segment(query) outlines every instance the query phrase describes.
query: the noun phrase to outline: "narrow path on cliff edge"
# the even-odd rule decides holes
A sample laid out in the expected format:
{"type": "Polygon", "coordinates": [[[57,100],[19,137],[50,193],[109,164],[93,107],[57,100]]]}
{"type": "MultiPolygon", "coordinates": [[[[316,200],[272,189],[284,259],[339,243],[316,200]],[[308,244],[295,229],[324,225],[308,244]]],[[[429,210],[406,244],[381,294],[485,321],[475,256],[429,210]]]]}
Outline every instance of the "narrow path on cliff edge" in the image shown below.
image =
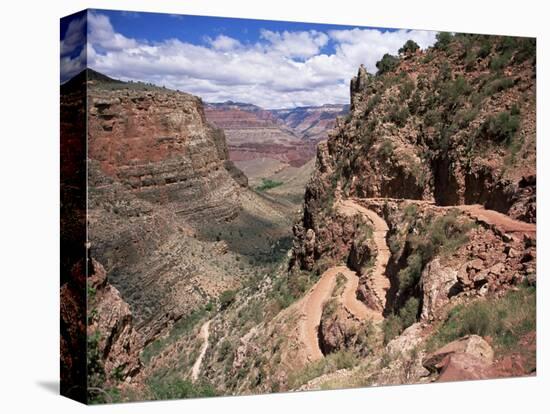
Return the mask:
{"type": "MultiPolygon", "coordinates": [[[[376,322],[383,320],[382,312],[371,309],[357,299],[356,295],[359,279],[358,274],[344,265],[332,267],[325,271],[319,280],[310,290],[302,302],[302,316],[299,326],[299,334],[305,346],[308,361],[314,361],[324,357],[319,345],[318,332],[324,304],[331,296],[335,286],[337,274],[342,274],[347,279],[341,299],[342,304],[347,311],[360,321],[370,319],[376,322]]],[[[389,281],[385,275],[386,266],[390,256],[389,248],[386,243],[386,235],[388,227],[384,220],[372,211],[349,200],[338,203],[338,209],[344,214],[350,215],[361,214],[367,217],[372,223],[374,228],[373,236],[378,252],[375,265],[369,279],[371,288],[380,300],[383,310],[385,302],[386,291],[390,285],[389,281]]]]}
{"type": "Polygon", "coordinates": [[[208,347],[209,331],[211,320],[209,320],[202,325],[198,336],[200,338],[204,341],[199,355],[196,360],[192,368],[192,376],[191,374],[192,381],[196,381],[199,375],[202,362],[203,359],[208,347]]]}
{"type": "Polygon", "coordinates": [[[536,234],[536,224],[520,221],[512,218],[502,213],[484,208],[482,205],[460,205],[448,208],[457,208],[469,215],[472,218],[496,229],[503,233],[522,236],[524,235],[529,237],[534,238],[536,234]]]}

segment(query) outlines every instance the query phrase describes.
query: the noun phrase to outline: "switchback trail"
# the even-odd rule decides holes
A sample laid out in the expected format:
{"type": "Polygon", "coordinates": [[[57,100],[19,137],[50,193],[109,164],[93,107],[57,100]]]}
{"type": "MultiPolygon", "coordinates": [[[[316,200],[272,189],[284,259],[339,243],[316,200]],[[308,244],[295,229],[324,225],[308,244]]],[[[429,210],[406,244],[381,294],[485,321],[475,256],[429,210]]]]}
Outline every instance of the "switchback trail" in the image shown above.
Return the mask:
{"type": "MultiPolygon", "coordinates": [[[[347,281],[342,295],[340,299],[345,309],[357,319],[362,320],[369,318],[376,322],[383,320],[382,311],[373,310],[357,299],[356,294],[359,281],[358,275],[346,266],[334,266],[325,271],[318,282],[311,289],[301,302],[301,319],[299,323],[299,335],[305,347],[308,360],[312,361],[320,359],[324,356],[319,346],[318,332],[324,304],[330,297],[334,289],[336,277],[339,273],[345,276],[347,281]]],[[[340,213],[350,216],[361,214],[373,224],[373,240],[377,248],[377,254],[374,268],[367,276],[368,280],[367,285],[379,302],[380,309],[384,309],[386,302],[386,293],[390,286],[390,282],[385,273],[391,254],[386,241],[386,237],[389,230],[386,222],[375,212],[359,204],[362,199],[353,200],[349,199],[336,202],[336,207],[340,213]]],[[[537,225],[516,220],[506,215],[493,210],[489,210],[480,205],[435,206],[433,202],[421,200],[389,199],[364,199],[364,201],[404,201],[421,204],[431,205],[435,208],[450,209],[455,208],[467,214],[473,219],[483,223],[499,232],[519,236],[526,235],[534,238],[537,225]]]]}
{"type": "Polygon", "coordinates": [[[377,214],[373,211],[366,208],[353,201],[348,199],[340,202],[338,206],[339,211],[345,214],[350,215],[361,214],[367,217],[373,223],[373,240],[377,248],[377,254],[374,268],[369,276],[369,286],[372,290],[377,298],[382,310],[385,308],[386,300],[386,293],[390,286],[390,282],[385,273],[388,262],[391,256],[386,240],[386,236],[389,229],[386,222],[377,214]]]}
{"type": "MultiPolygon", "coordinates": [[[[334,289],[337,275],[341,274],[347,279],[342,296],[340,300],[347,311],[360,321],[367,319],[375,321],[382,321],[383,317],[381,312],[369,308],[362,302],[357,299],[356,294],[359,281],[358,275],[346,266],[334,266],[325,271],[318,282],[312,287],[302,302],[302,317],[299,328],[299,334],[305,346],[308,360],[312,361],[320,359],[324,356],[319,346],[318,332],[324,304],[330,297],[334,289]]],[[[388,227],[384,220],[372,211],[350,200],[339,203],[338,208],[342,213],[350,215],[361,214],[367,217],[372,223],[374,228],[373,237],[378,250],[374,268],[370,276],[371,288],[383,306],[385,302],[386,290],[391,286],[385,275],[386,266],[390,257],[390,253],[385,239],[388,227]]]]}
{"type": "Polygon", "coordinates": [[[196,381],[199,375],[202,362],[203,359],[208,347],[209,328],[211,321],[210,319],[201,326],[199,334],[199,338],[203,339],[203,344],[200,353],[195,362],[192,368],[192,376],[191,374],[192,381],[196,381]]]}

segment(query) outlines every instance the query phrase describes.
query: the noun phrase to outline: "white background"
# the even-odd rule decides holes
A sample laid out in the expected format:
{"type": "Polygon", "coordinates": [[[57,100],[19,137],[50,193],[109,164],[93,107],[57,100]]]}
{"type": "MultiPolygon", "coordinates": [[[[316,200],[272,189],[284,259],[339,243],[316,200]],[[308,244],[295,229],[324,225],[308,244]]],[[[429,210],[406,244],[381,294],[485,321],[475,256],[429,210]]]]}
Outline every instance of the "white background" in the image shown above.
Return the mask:
{"type": "Polygon", "coordinates": [[[58,178],[59,174],[58,135],[59,17],[88,7],[180,13],[422,29],[537,36],[538,83],[538,262],[538,373],[536,378],[377,388],[337,391],[131,404],[92,408],[95,412],[132,413],[202,412],[331,412],[418,412],[427,413],[482,412],[549,412],[548,321],[547,277],[548,263],[548,205],[546,196],[548,169],[548,146],[543,139],[548,133],[549,36],[548,23],[549,11],[544,8],[545,1],[485,1],[455,0],[451,1],[283,0],[262,1],[226,0],[149,1],[143,0],[57,0],[43,1],[10,0],[3,2],[0,17],[0,157],[0,410],[5,413],[30,412],[80,413],[85,407],[57,395],[58,359],[58,243],[58,178]]]}

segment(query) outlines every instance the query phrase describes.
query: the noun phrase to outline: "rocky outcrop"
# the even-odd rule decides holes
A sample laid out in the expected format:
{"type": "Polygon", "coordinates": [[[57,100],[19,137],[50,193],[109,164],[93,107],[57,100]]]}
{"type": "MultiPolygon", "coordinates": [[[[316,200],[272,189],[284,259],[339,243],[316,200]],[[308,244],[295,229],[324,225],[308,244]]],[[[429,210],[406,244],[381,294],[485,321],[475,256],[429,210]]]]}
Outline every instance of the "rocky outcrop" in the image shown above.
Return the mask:
{"type": "Polygon", "coordinates": [[[449,356],[453,354],[467,354],[478,359],[486,365],[493,363],[494,353],[490,345],[482,338],[476,335],[469,335],[449,343],[424,358],[423,365],[429,370],[433,371],[441,369],[443,361],[449,356]]]}
{"type": "Polygon", "coordinates": [[[434,379],[439,382],[497,378],[529,375],[537,364],[531,359],[535,354],[535,333],[533,332],[523,337],[520,341],[521,351],[508,353],[496,359],[491,345],[484,339],[476,335],[465,336],[446,345],[434,352],[424,357],[422,362],[425,367],[435,375],[434,379]]]}
{"type": "MultiPolygon", "coordinates": [[[[339,119],[326,144],[318,146],[318,166],[306,190],[302,234],[311,229],[315,230],[317,244],[325,244],[320,223],[324,221],[328,227],[332,220],[326,210],[336,197],[415,199],[443,206],[481,203],[485,208],[508,214],[514,219],[536,222],[536,198],[535,89],[533,60],[510,61],[503,72],[488,70],[490,61],[497,53],[475,62],[474,68],[464,69],[464,57],[468,48],[467,41],[458,37],[446,52],[434,48],[398,60],[394,70],[373,77],[362,66],[350,84],[350,117],[339,119]]],[[[501,39],[478,39],[492,43],[495,51],[500,50],[501,39]]]]}
{"type": "Polygon", "coordinates": [[[122,299],[117,289],[108,283],[106,272],[102,265],[95,260],[91,259],[90,275],[88,277],[88,324],[87,329],[89,346],[97,348],[106,377],[106,384],[131,381],[141,370],[140,352],[143,346],[143,340],[133,326],[133,320],[129,305],[122,299]]]}
{"type": "Polygon", "coordinates": [[[70,280],[63,284],[60,289],[60,358],[61,394],[65,395],[83,402],[86,400],[86,390],[87,386],[86,369],[87,360],[86,355],[86,280],[82,262],[78,262],[73,267],[70,280]]]}
{"type": "MultiPolygon", "coordinates": [[[[358,326],[357,322],[350,318],[349,315],[342,306],[338,306],[335,312],[329,315],[324,315],[325,317],[321,319],[319,329],[319,345],[321,350],[324,355],[337,351],[351,348],[355,340],[358,326]]],[[[368,350],[364,349],[366,353],[368,350]]]]}
{"type": "Polygon", "coordinates": [[[482,338],[476,335],[470,335],[450,343],[430,354],[423,359],[423,366],[430,371],[439,373],[437,381],[451,381],[473,379],[481,379],[489,377],[489,369],[493,361],[494,353],[490,345],[482,338]]]}
{"type": "Polygon", "coordinates": [[[436,259],[427,264],[422,273],[420,280],[420,285],[423,295],[421,315],[421,319],[429,321],[434,319],[437,310],[448,303],[449,297],[452,296],[452,290],[456,287],[458,280],[457,276],[458,272],[454,269],[441,266],[439,259],[436,259]]]}
{"type": "MultiPolygon", "coordinates": [[[[140,83],[116,81],[89,70],[85,81],[88,87],[88,144],[87,181],[89,186],[88,203],[88,234],[93,254],[106,269],[110,281],[130,306],[137,327],[147,343],[184,315],[213,295],[230,288],[234,282],[231,278],[221,281],[221,270],[211,264],[207,240],[213,240],[225,224],[235,221],[243,209],[243,201],[250,198],[246,176],[229,159],[224,133],[207,122],[201,100],[193,95],[140,83]]],[[[226,255],[225,262],[233,259],[231,255],[226,255]]]]}
{"type": "MultiPolygon", "coordinates": [[[[102,83],[91,82],[88,94],[88,155],[91,161],[95,162],[102,174],[121,183],[138,197],[153,203],[168,205],[178,215],[194,220],[209,219],[214,216],[219,220],[227,219],[235,215],[238,209],[238,187],[247,184],[229,160],[223,132],[210,126],[207,122],[200,99],[191,95],[160,88],[141,89],[139,85],[118,84],[116,88],[105,88],[102,83]],[[232,177],[238,177],[238,184],[232,177]]],[[[92,169],[92,184],[97,180],[92,169]]]]}

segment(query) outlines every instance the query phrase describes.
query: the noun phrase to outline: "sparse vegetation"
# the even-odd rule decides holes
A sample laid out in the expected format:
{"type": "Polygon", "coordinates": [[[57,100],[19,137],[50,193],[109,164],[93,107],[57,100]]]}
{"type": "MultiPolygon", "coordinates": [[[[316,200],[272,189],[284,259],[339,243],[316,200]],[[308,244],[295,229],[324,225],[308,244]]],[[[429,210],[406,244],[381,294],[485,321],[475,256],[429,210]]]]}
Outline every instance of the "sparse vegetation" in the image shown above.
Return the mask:
{"type": "Polygon", "coordinates": [[[473,334],[492,337],[494,347],[497,352],[505,351],[516,346],[522,336],[536,329],[536,288],[525,286],[516,291],[508,291],[503,297],[486,300],[481,299],[453,308],[449,313],[446,319],[437,329],[428,344],[429,349],[435,349],[447,343],[466,335],[473,334]]]}
{"type": "Polygon", "coordinates": [[[416,322],[420,304],[419,300],[415,297],[410,297],[397,314],[391,314],[385,319],[382,327],[384,336],[384,344],[386,344],[399,335],[407,328],[416,322]]]}
{"type": "Polygon", "coordinates": [[[391,156],[393,152],[394,148],[392,141],[388,139],[386,139],[381,143],[379,148],[378,151],[379,155],[385,158],[387,158],[391,156]]]}
{"type": "Polygon", "coordinates": [[[295,389],[313,379],[322,375],[334,372],[340,369],[349,369],[356,365],[358,361],[356,356],[351,351],[339,351],[330,354],[320,360],[310,363],[302,370],[296,373],[291,374],[289,378],[289,385],[291,389],[295,389]]]}
{"type": "Polygon", "coordinates": [[[219,296],[220,310],[223,310],[230,306],[235,300],[237,293],[235,290],[226,290],[219,296]]]}
{"type": "Polygon", "coordinates": [[[513,113],[508,111],[504,111],[492,116],[488,117],[482,125],[480,129],[480,135],[488,138],[499,143],[510,144],[520,126],[520,116],[517,110],[513,113]]]}
{"type": "Polygon", "coordinates": [[[262,184],[256,187],[257,192],[258,191],[265,191],[282,185],[283,183],[282,181],[278,181],[269,179],[262,178],[262,184]]]}
{"type": "Polygon", "coordinates": [[[407,265],[399,271],[398,275],[400,295],[408,296],[405,293],[414,291],[419,281],[424,266],[438,254],[444,256],[452,253],[469,239],[467,233],[471,229],[473,224],[469,221],[458,220],[458,210],[452,210],[444,216],[436,218],[426,226],[419,226],[419,234],[407,236],[407,243],[411,252],[407,258],[407,265]]]}
{"type": "Polygon", "coordinates": [[[182,336],[191,331],[198,323],[201,320],[207,316],[210,311],[207,309],[213,309],[213,306],[210,302],[202,308],[200,308],[181,318],[175,322],[167,337],[158,339],[147,345],[143,350],[141,356],[142,360],[147,364],[152,358],[163,350],[167,346],[175,342],[182,336]]]}
{"type": "Polygon", "coordinates": [[[153,398],[158,400],[190,398],[212,397],[218,394],[213,386],[205,382],[196,383],[178,378],[154,378],[148,382],[149,388],[153,398]]]}

